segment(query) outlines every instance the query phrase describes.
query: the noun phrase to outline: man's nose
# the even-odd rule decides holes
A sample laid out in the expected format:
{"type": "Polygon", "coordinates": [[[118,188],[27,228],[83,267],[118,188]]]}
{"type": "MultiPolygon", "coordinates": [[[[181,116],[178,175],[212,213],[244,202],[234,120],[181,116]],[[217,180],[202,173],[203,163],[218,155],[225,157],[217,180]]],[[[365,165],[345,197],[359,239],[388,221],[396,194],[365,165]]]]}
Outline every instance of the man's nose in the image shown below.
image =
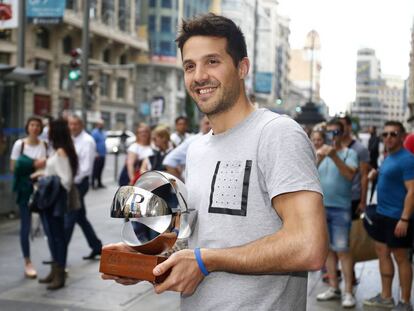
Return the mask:
{"type": "Polygon", "coordinates": [[[204,82],[202,81],[208,80],[208,74],[204,67],[205,66],[197,66],[195,71],[194,80],[197,82],[204,82]]]}

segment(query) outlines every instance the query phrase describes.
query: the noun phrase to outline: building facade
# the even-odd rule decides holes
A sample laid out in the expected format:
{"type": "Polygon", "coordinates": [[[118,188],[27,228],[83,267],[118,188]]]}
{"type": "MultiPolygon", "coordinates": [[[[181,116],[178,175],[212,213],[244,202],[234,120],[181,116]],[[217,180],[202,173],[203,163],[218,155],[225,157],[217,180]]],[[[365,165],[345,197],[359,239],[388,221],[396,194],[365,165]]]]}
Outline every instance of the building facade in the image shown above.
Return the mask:
{"type": "Polygon", "coordinates": [[[388,120],[396,120],[405,123],[405,106],[406,108],[405,102],[406,94],[405,81],[399,77],[387,75],[383,75],[379,89],[378,96],[380,102],[382,107],[382,117],[384,122],[388,120]]]}
{"type": "Polygon", "coordinates": [[[379,97],[379,89],[381,85],[381,68],[379,59],[377,58],[373,49],[366,48],[358,50],[357,55],[356,86],[356,97],[351,109],[351,114],[359,118],[360,126],[362,130],[366,130],[369,126],[376,126],[377,128],[381,128],[383,124],[383,107],[379,97]]]}
{"type": "Polygon", "coordinates": [[[409,129],[407,130],[413,131],[414,129],[414,19],[413,21],[413,25],[411,31],[411,49],[409,57],[409,75],[407,83],[407,105],[408,107],[406,116],[408,121],[409,129]]]}
{"type": "Polygon", "coordinates": [[[289,89],[290,83],[289,79],[290,67],[290,45],[289,40],[290,30],[289,25],[290,21],[289,18],[279,15],[278,18],[277,50],[276,55],[276,76],[275,90],[276,104],[282,108],[286,110],[286,105],[287,99],[289,95],[289,89]]]}
{"type": "MultiPolygon", "coordinates": [[[[12,145],[17,138],[24,135],[24,123],[28,116],[35,114],[40,116],[51,115],[55,117],[68,113],[80,114],[84,106],[81,100],[81,79],[69,80],[70,63],[72,59],[71,50],[81,48],[83,21],[83,0],[66,0],[63,15],[56,24],[41,24],[28,22],[24,36],[25,47],[24,54],[24,68],[41,70],[44,74],[32,83],[25,83],[23,92],[19,91],[20,87],[17,82],[0,82],[1,93],[8,95],[1,98],[2,113],[0,126],[1,140],[0,196],[6,197],[11,194],[11,176],[7,165],[12,145]],[[10,120],[15,110],[18,116],[10,120]],[[23,101],[17,100],[23,93],[23,101]]],[[[80,74],[88,76],[89,105],[87,106],[89,126],[99,118],[103,118],[107,129],[132,128],[137,108],[134,99],[134,83],[136,79],[135,64],[141,54],[149,49],[145,36],[141,36],[137,24],[137,1],[115,0],[91,0],[89,34],[90,38],[89,59],[89,72],[80,74]]],[[[0,30],[0,63],[16,66],[18,62],[18,29],[0,30]]],[[[27,0],[25,5],[31,5],[27,0]]]]}

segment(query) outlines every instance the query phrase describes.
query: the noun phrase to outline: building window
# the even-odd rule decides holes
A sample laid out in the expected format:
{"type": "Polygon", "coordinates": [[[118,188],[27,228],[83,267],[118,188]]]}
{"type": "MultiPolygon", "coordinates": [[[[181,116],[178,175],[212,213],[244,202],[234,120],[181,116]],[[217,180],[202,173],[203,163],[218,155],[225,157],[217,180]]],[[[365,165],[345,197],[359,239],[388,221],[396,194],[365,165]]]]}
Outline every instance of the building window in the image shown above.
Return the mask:
{"type": "Polygon", "coordinates": [[[36,29],[35,42],[35,46],[41,48],[48,49],[49,47],[49,41],[50,37],[49,30],[43,27],[39,27],[36,29]]]}
{"type": "Polygon", "coordinates": [[[44,75],[35,80],[35,85],[39,87],[41,87],[48,88],[49,84],[49,62],[45,60],[41,59],[35,59],[35,68],[36,70],[40,70],[44,72],[44,75]]]}
{"type": "Polygon", "coordinates": [[[160,44],[161,55],[171,56],[172,55],[171,50],[171,42],[167,41],[161,41],[160,44]]]}
{"type": "Polygon", "coordinates": [[[149,18],[149,23],[148,21],[149,26],[148,24],[149,30],[151,32],[155,32],[156,30],[156,17],[154,15],[150,15],[149,18]]]}
{"type": "Polygon", "coordinates": [[[156,7],[156,1],[158,0],[150,0],[149,5],[151,7],[156,7]]]}
{"type": "Polygon", "coordinates": [[[89,15],[91,19],[97,19],[97,4],[98,6],[97,0],[90,0],[90,6],[89,15]]]}
{"type": "Polygon", "coordinates": [[[75,10],[77,10],[77,0],[66,0],[66,9],[75,10]]]}
{"type": "Polygon", "coordinates": [[[104,122],[104,128],[107,129],[111,129],[111,113],[107,111],[101,111],[101,118],[104,122]]]}
{"type": "Polygon", "coordinates": [[[112,0],[102,0],[101,5],[101,16],[102,22],[110,26],[114,26],[115,24],[114,1],[112,0]]]}
{"type": "Polygon", "coordinates": [[[11,30],[9,29],[0,29],[0,40],[12,41],[11,40],[11,30]]]}
{"type": "Polygon", "coordinates": [[[122,54],[119,58],[119,63],[123,65],[127,64],[127,56],[126,54],[122,54]]]}
{"type": "Polygon", "coordinates": [[[60,73],[59,86],[60,90],[67,91],[68,91],[69,87],[69,81],[68,77],[69,73],[69,66],[67,65],[61,65],[60,68],[60,73]]]}
{"type": "Polygon", "coordinates": [[[161,18],[161,30],[162,32],[166,32],[170,33],[171,31],[171,17],[163,16],[161,18]]]}
{"type": "Polygon", "coordinates": [[[103,53],[103,61],[107,63],[110,63],[110,51],[109,49],[105,49],[103,53]]]}
{"type": "Polygon", "coordinates": [[[165,8],[172,8],[172,1],[170,0],[162,0],[162,7],[165,8]]]}
{"type": "Polygon", "coordinates": [[[73,41],[71,36],[65,36],[62,41],[62,47],[63,53],[69,55],[71,51],[73,48],[73,41]]]}
{"type": "Polygon", "coordinates": [[[126,79],[124,78],[118,78],[117,83],[117,88],[116,97],[119,98],[125,98],[126,88],[126,79]]]}
{"type": "Polygon", "coordinates": [[[116,125],[116,129],[124,129],[126,126],[126,114],[124,113],[116,113],[115,115],[116,125]]]}
{"type": "Polygon", "coordinates": [[[118,25],[120,30],[128,32],[130,30],[129,26],[130,20],[130,14],[129,1],[123,0],[119,0],[118,20],[118,25]]]}
{"type": "Polygon", "coordinates": [[[10,60],[10,54],[8,53],[0,52],[0,63],[5,64],[9,64],[10,60]]]}
{"type": "Polygon", "coordinates": [[[107,74],[101,74],[100,77],[100,95],[103,96],[109,97],[110,91],[110,76],[107,74]]]}

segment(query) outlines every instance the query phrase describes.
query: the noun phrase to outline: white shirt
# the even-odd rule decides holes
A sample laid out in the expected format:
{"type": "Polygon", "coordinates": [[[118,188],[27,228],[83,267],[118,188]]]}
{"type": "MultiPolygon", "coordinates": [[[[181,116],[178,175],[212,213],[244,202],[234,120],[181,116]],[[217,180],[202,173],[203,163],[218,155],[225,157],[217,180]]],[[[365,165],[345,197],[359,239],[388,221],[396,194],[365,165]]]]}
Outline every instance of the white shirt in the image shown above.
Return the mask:
{"type": "Polygon", "coordinates": [[[128,152],[136,153],[138,160],[142,160],[152,155],[153,153],[153,149],[149,145],[147,146],[136,143],[132,143],[128,149],[128,152]]]}
{"type": "Polygon", "coordinates": [[[60,177],[60,181],[62,186],[68,191],[70,190],[73,182],[72,171],[70,165],[68,156],[59,156],[56,151],[52,156],[47,159],[46,164],[45,172],[45,176],[49,176],[56,175],[60,177]]]}
{"type": "Polygon", "coordinates": [[[75,177],[75,183],[80,183],[85,177],[89,177],[92,173],[93,165],[96,154],[96,144],[92,136],[87,133],[87,132],[83,130],[78,136],[74,137],[72,136],[76,152],[77,153],[79,166],[77,174],[75,177]]]}
{"type": "MultiPolygon", "coordinates": [[[[40,141],[39,144],[35,145],[31,145],[25,142],[22,154],[23,154],[33,159],[37,159],[44,158],[47,156],[46,144],[42,141],[40,141]]],[[[22,142],[23,144],[24,139],[18,139],[14,144],[11,152],[10,159],[14,161],[18,159],[21,154],[22,142]]]]}
{"type": "Polygon", "coordinates": [[[175,147],[176,147],[182,143],[189,137],[192,135],[188,133],[186,133],[183,135],[180,134],[176,132],[174,132],[170,135],[170,139],[173,143],[175,147]]]}

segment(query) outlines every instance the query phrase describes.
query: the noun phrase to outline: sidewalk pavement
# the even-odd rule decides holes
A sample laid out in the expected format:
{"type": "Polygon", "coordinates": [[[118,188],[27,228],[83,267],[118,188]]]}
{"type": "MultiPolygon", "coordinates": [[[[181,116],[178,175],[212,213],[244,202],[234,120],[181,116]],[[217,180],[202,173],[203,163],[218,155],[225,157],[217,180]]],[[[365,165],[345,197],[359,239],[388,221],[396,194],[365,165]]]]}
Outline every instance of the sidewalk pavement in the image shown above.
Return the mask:
{"type": "MultiPolygon", "coordinates": [[[[68,252],[68,267],[69,271],[66,285],[63,289],[56,291],[47,291],[45,285],[38,284],[37,280],[25,279],[23,275],[23,262],[19,242],[19,219],[0,221],[0,310],[8,311],[45,310],[80,311],[103,310],[120,310],[125,311],[150,310],[179,310],[179,295],[173,292],[156,295],[149,283],[143,282],[133,286],[123,286],[111,281],[102,280],[98,271],[99,267],[99,261],[88,261],[82,260],[82,256],[89,254],[90,250],[80,229],[76,226],[68,252]]],[[[105,172],[104,181],[108,188],[97,190],[90,190],[86,197],[87,214],[95,230],[104,243],[118,242],[120,238],[120,231],[122,220],[109,218],[109,209],[113,195],[117,187],[113,180],[114,173],[109,164],[113,161],[110,157],[107,162],[108,168],[105,172]]],[[[356,264],[356,274],[360,281],[359,285],[355,287],[355,293],[359,304],[352,310],[363,310],[376,311],[381,309],[362,307],[363,299],[373,296],[380,290],[380,280],[378,270],[378,260],[356,264]]],[[[324,291],[327,287],[321,280],[321,275],[318,271],[309,274],[308,291],[308,311],[342,310],[339,301],[317,302],[315,297],[317,293],[324,291]]],[[[42,265],[42,261],[50,257],[46,242],[43,237],[35,237],[31,245],[32,259],[40,277],[46,276],[50,266],[42,265]]],[[[399,295],[398,280],[395,277],[393,285],[394,298],[397,302],[399,295]]]]}

